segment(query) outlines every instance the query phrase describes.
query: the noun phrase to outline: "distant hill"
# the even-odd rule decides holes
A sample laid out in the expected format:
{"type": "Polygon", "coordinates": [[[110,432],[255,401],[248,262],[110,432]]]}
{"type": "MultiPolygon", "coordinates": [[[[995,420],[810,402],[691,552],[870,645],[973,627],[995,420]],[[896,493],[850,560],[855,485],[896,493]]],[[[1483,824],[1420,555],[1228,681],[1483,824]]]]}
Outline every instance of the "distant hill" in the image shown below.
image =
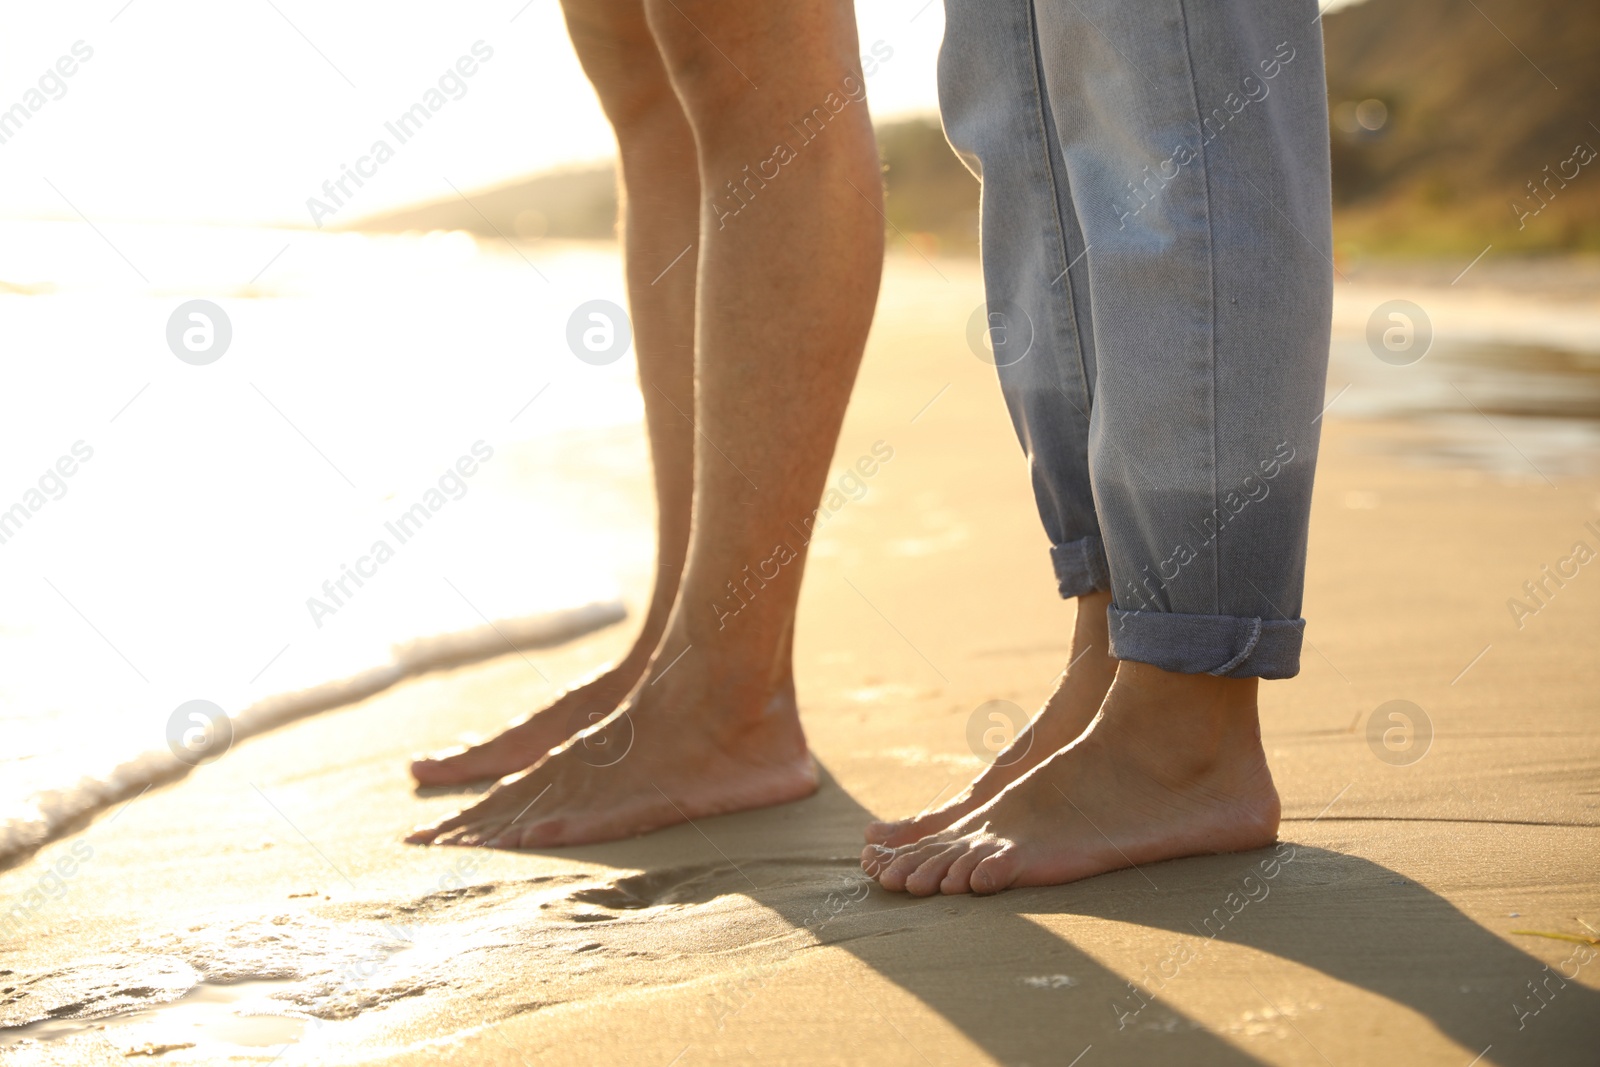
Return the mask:
{"type": "MultiPolygon", "coordinates": [[[[1344,253],[1474,254],[1492,242],[1498,250],[1600,250],[1600,158],[1580,164],[1579,144],[1600,152],[1600,7],[1592,0],[1367,0],[1324,17],[1332,131],[1336,239],[1344,253]],[[1535,181],[1543,200],[1527,189],[1535,181]]],[[[614,168],[602,166],[534,176],[470,195],[471,203],[452,197],[359,221],[354,228],[383,231],[460,229],[488,236],[606,238],[614,235],[616,197],[614,168]]],[[[972,251],[977,241],[977,183],[953,155],[934,119],[911,119],[878,127],[892,241],[903,235],[924,250],[972,251]]]]}
{"type": "Polygon", "coordinates": [[[1600,152],[1600,8],[1593,0],[1370,0],[1324,18],[1330,102],[1333,109],[1333,161],[1338,235],[1343,243],[1375,249],[1474,254],[1492,241],[1497,249],[1600,250],[1600,158],[1580,167],[1573,156],[1579,143],[1600,152]],[[1362,102],[1381,101],[1368,107],[1369,131],[1358,120],[1362,102]],[[1528,182],[1538,182],[1545,204],[1528,192],[1528,182]],[[1531,213],[1519,222],[1512,200],[1531,213]]]}
{"type": "MultiPolygon", "coordinates": [[[[616,174],[611,165],[545,173],[467,195],[468,200],[453,196],[356,221],[350,228],[371,232],[462,230],[489,237],[614,238],[617,207],[616,174]]],[[[941,248],[967,252],[976,248],[978,183],[954,157],[936,120],[915,119],[881,125],[877,133],[885,168],[886,210],[891,224],[927,250],[941,248]]]]}
{"type": "Polygon", "coordinates": [[[614,238],[617,203],[615,170],[610,164],[541,174],[467,194],[467,199],[453,196],[354,221],[349,228],[370,232],[461,230],[488,237],[501,236],[530,240],[544,237],[567,238],[614,238]]]}

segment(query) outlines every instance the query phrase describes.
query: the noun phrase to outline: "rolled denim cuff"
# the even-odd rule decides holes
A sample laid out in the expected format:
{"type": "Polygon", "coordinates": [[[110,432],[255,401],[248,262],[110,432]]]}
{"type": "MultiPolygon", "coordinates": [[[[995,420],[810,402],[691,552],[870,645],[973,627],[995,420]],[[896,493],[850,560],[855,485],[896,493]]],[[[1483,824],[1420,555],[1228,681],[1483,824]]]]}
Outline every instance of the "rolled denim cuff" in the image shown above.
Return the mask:
{"type": "Polygon", "coordinates": [[[1232,677],[1288,678],[1298,674],[1305,619],[1286,620],[1119,610],[1108,608],[1111,654],[1116,658],[1144,662],[1172,672],[1232,677]]]}
{"type": "Polygon", "coordinates": [[[1069,599],[1097,591],[1110,589],[1109,568],[1102,540],[1098,537],[1091,536],[1052,546],[1050,554],[1061,597],[1069,599]]]}

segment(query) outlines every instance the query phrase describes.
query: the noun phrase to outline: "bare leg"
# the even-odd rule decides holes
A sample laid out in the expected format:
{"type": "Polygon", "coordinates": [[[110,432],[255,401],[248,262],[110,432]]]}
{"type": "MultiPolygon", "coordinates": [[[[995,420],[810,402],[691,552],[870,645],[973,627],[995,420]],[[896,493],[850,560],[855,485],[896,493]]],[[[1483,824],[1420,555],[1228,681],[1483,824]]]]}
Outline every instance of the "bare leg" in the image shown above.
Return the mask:
{"type": "Polygon", "coordinates": [[[620,710],[458,815],[412,835],[409,840],[527,847],[592,842],[628,836],[693,818],[797,799],[815,790],[816,776],[798,720],[789,652],[809,526],[821,492],[874,307],[883,251],[878,162],[862,92],[851,4],[843,0],[793,5],[728,6],[704,0],[648,0],[649,21],[694,131],[703,189],[718,190],[738,180],[744,201],[722,199],[701,212],[694,517],[684,580],[657,655],[620,710]],[[808,137],[790,124],[811,117],[816,132],[808,137]]]}
{"type": "Polygon", "coordinates": [[[1171,673],[1143,663],[1122,660],[1101,712],[1089,730],[982,806],[941,831],[895,850],[868,844],[861,865],[885,887],[918,895],[996,892],[1010,887],[1060,884],[1127,867],[1198,854],[1244,851],[1274,842],[1281,811],[1260,739],[1256,700],[1258,680],[1171,673]]]}
{"type": "Polygon", "coordinates": [[[645,21],[641,0],[595,0],[567,7],[568,31],[617,135],[621,165],[624,255],[639,374],[652,456],[657,507],[657,556],[654,586],[644,623],[627,655],[486,742],[413,762],[412,773],[421,784],[451,784],[503,776],[528,767],[580,729],[599,723],[617,707],[639,679],[661,639],[678,588],[688,543],[693,491],[694,332],[695,258],[691,253],[666,270],[698,238],[700,189],[693,135],[645,21]]]}
{"type": "Polygon", "coordinates": [[[1110,656],[1106,609],[1112,600],[1108,592],[1096,592],[1077,598],[1077,615],[1068,666],[1059,679],[1057,687],[1035,719],[963,792],[932,812],[904,820],[869,823],[864,835],[869,843],[895,848],[946,828],[996,797],[1003,789],[1080,736],[1096,716],[1115,675],[1118,661],[1110,656]]]}

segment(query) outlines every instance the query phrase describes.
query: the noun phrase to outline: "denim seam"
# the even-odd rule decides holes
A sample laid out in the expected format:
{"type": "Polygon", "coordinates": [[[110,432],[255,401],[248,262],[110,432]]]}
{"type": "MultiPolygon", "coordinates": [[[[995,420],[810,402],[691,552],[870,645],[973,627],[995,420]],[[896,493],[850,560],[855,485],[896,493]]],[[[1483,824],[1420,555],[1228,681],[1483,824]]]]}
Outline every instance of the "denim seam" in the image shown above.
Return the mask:
{"type": "Polygon", "coordinates": [[[1226,676],[1240,665],[1251,655],[1259,641],[1263,628],[1262,620],[1258,617],[1250,620],[1252,628],[1243,650],[1231,660],[1207,673],[1216,676],[1226,676]]]}
{"type": "MultiPolygon", "coordinates": [[[[1047,124],[1048,87],[1041,84],[1044,77],[1035,6],[1031,1],[1028,6],[1030,43],[1029,51],[1033,69],[1032,83],[1035,93],[1035,115],[1043,135],[1043,162],[1051,184],[1052,215],[1057,228],[1057,246],[1062,252],[1061,260],[1064,266],[1062,281],[1067,298],[1067,312],[1073,339],[1083,398],[1092,405],[1086,368],[1083,361],[1083,342],[1079,330],[1069,270],[1070,251],[1061,214],[1060,184],[1063,178],[1058,174],[1050,152],[1050,125],[1055,124],[1052,110],[1047,124]]],[[[1087,424],[1088,414],[1080,411],[1087,424]]]]}
{"type": "MultiPolygon", "coordinates": [[[[1062,214],[1060,185],[1065,182],[1070,199],[1070,178],[1058,171],[1050,148],[1052,131],[1059,135],[1053,110],[1049,108],[1035,3],[1030,0],[1028,7],[1029,57],[1032,67],[1031,85],[1035,93],[1034,113],[1042,139],[1041,145],[1044,168],[1050,180],[1051,216],[1056,226],[1056,246],[1061,252],[1063,290],[1066,296],[1066,313],[1074,348],[1074,361],[1079,373],[1079,393],[1076,398],[1071,393],[1062,361],[1055,361],[1054,387],[1083,420],[1086,435],[1089,429],[1093,401],[1085,359],[1085,347],[1076,312],[1076,298],[1070,273],[1071,251],[1062,214]],[[1079,397],[1085,401],[1088,411],[1076,404],[1079,397]]],[[[1091,479],[1090,496],[1097,542],[1103,536],[1098,517],[1099,510],[1091,479]]],[[[1108,565],[1106,587],[1110,588],[1108,565]]]]}
{"type": "MultiPolygon", "coordinates": [[[[1204,181],[1204,206],[1207,240],[1206,261],[1210,291],[1210,328],[1208,338],[1212,379],[1210,396],[1212,435],[1211,445],[1212,507],[1214,512],[1219,503],[1217,447],[1218,422],[1217,415],[1216,341],[1217,315],[1215,255],[1215,238],[1211,208],[1211,180],[1206,138],[1200,137],[1200,166],[1204,181]]],[[[1200,119],[1198,89],[1195,73],[1185,0],[1176,0],[1184,39],[1184,57],[1191,89],[1191,101],[1196,119],[1200,119]]],[[[1221,614],[1220,574],[1222,562],[1220,529],[1213,553],[1213,605],[1216,612],[1221,614]]]]}

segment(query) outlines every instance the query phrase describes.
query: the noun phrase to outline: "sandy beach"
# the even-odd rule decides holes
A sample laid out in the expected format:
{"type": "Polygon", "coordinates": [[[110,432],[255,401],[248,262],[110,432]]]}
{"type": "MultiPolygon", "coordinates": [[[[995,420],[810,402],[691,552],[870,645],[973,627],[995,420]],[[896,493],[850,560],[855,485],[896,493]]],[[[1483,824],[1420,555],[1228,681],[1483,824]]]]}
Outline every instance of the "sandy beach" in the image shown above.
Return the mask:
{"type": "MultiPolygon", "coordinates": [[[[631,841],[544,853],[418,847],[400,843],[405,830],[457,808],[477,790],[414,789],[407,757],[504,724],[628,647],[631,620],[571,643],[438,673],[247,741],[175,784],[155,788],[0,874],[0,1028],[0,1062],[22,1064],[176,1063],[769,1064],[1594,1064],[1600,1045],[1600,948],[1580,940],[1600,936],[1599,564],[1581,566],[1535,605],[1523,587],[1600,540],[1600,474],[1575,469],[1548,478],[1489,420],[1506,462],[1498,471],[1451,460],[1417,422],[1327,414],[1316,489],[1306,604],[1308,645],[1300,678],[1262,686],[1264,736],[1285,811],[1278,849],[1169,862],[1056,888],[918,901],[867,884],[856,864],[867,819],[919,810],[959,789],[982,766],[967,739],[974,709],[996,699],[1034,709],[1064,665],[1073,609],[1057,597],[1025,470],[990,367],[965,345],[967,320],[983,299],[975,261],[895,254],[834,467],[891,448],[861,495],[837,508],[812,546],[796,641],[803,720],[825,782],[815,797],[787,806],[702,821],[631,841]],[[1412,733],[1384,747],[1398,707],[1412,733]]],[[[613,527],[632,620],[646,591],[651,512],[642,433],[631,427],[570,438],[564,463],[602,475],[600,486],[559,506],[590,509],[613,527]]]]}

